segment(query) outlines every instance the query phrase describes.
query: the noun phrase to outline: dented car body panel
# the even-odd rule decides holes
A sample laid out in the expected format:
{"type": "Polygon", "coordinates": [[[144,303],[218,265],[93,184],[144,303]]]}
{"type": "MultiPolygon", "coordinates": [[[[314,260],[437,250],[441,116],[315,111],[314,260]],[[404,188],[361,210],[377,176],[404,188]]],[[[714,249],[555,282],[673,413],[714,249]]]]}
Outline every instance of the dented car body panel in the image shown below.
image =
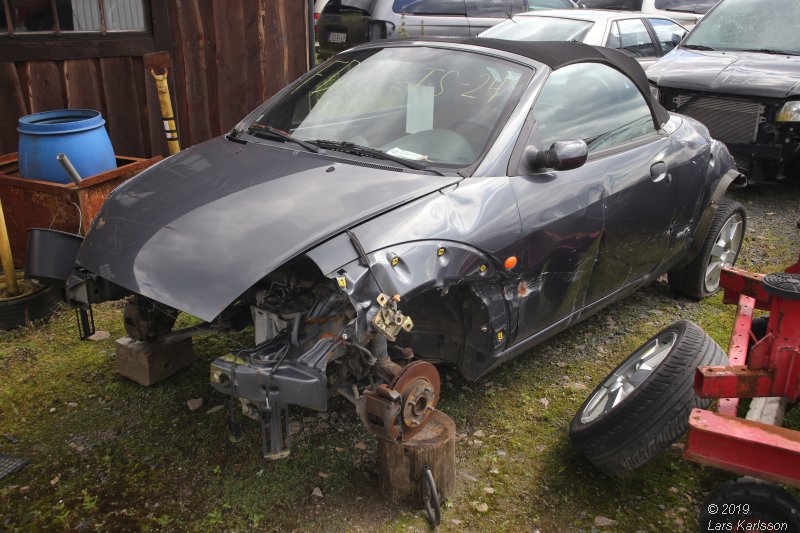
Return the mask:
{"type": "Polygon", "coordinates": [[[219,137],[179,153],[121,186],[108,200],[79,251],[78,264],[120,286],[209,321],[261,278],[294,256],[358,222],[458,181],[462,178],[419,175],[350,164],[344,170],[333,161],[302,152],[254,144],[241,145],[219,137]],[[351,193],[357,187],[361,194],[351,193]]]}
{"type": "MultiPolygon", "coordinates": [[[[171,336],[253,328],[255,345],[218,358],[211,366],[211,385],[241,403],[243,412],[262,423],[265,458],[287,454],[286,410],[289,403],[324,411],[329,395],[337,393],[352,401],[365,427],[381,438],[398,442],[420,431],[439,399],[440,383],[434,363],[450,364],[471,380],[691,258],[697,236],[735,172],[730,154],[698,122],[667,113],[651,100],[642,68],[624,54],[573,43],[527,44],[449,39],[366,45],[318,67],[259,108],[227,136],[190,148],[131,180],[113,193],[86,237],[68,285],[69,302],[80,309],[125,290],[133,295],[125,311],[126,329],[132,337],[155,342],[171,336]],[[568,142],[574,153],[565,164],[556,142],[548,151],[534,105],[545,84],[562,68],[579,72],[584,61],[596,73],[598,64],[608,66],[610,79],[636,96],[645,116],[636,118],[630,138],[590,151],[592,138],[568,142]],[[379,100],[380,109],[356,121],[331,120],[340,110],[329,105],[328,115],[310,123],[302,118],[343,80],[364,68],[385,69],[387,61],[395,75],[412,74],[384,89],[402,95],[400,108],[379,100]],[[180,311],[207,321],[188,332],[170,332],[180,311]],[[462,68],[457,75],[435,66],[452,56],[462,68]],[[494,106],[477,124],[468,106],[483,112],[494,106]],[[382,141],[374,143],[359,136],[369,130],[382,141]],[[396,146],[387,137],[392,130],[401,132],[396,146]],[[419,108],[443,109],[422,117],[419,108]]],[[[370,95],[341,103],[358,106],[370,95]]],[[[342,94],[360,90],[357,82],[342,94]]]]}

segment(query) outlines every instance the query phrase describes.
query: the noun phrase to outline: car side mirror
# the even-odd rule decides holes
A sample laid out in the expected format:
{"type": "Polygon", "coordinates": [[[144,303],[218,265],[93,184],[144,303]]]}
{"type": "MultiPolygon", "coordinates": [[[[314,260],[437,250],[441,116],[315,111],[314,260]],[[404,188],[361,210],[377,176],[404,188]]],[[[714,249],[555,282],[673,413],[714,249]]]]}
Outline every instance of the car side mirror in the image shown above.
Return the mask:
{"type": "Polygon", "coordinates": [[[671,43],[675,46],[679,45],[685,36],[687,32],[683,31],[685,32],[677,32],[673,33],[671,39],[671,43]]]}
{"type": "Polygon", "coordinates": [[[558,141],[554,143],[549,150],[539,150],[533,146],[529,146],[525,148],[523,156],[527,170],[535,172],[547,169],[551,169],[560,171],[576,169],[584,165],[588,156],[588,148],[584,140],[572,140],[558,141]]]}

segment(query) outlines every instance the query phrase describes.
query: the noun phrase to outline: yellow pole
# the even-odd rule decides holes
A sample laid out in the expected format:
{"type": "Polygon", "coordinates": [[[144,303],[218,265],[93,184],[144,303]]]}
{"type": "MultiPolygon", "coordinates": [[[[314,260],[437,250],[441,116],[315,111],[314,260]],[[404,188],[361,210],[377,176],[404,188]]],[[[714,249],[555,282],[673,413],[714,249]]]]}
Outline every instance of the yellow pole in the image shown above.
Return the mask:
{"type": "Polygon", "coordinates": [[[168,69],[165,69],[163,74],[157,74],[154,68],[150,68],[150,74],[155,79],[156,87],[161,109],[163,123],[165,130],[170,156],[178,153],[181,149],[169,91],[167,79],[168,69]]]}
{"type": "Polygon", "coordinates": [[[2,207],[2,202],[0,202],[0,258],[6,282],[6,290],[9,296],[15,296],[19,293],[18,289],[10,245],[2,207]]]}

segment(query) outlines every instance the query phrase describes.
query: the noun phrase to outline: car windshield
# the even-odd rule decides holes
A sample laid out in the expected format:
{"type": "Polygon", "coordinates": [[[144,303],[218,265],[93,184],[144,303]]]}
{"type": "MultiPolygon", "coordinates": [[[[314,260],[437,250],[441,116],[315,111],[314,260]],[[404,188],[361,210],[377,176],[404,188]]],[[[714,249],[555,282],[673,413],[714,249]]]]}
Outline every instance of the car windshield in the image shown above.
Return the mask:
{"type": "Polygon", "coordinates": [[[800,42],[797,38],[797,22],[800,18],[800,3],[796,0],[725,0],[702,19],[687,38],[683,46],[719,50],[747,50],[794,54],[800,54],[800,42]]]}
{"type": "Polygon", "coordinates": [[[294,138],[318,144],[326,149],[357,150],[352,145],[378,150],[395,158],[446,167],[465,167],[477,161],[501,126],[533,72],[531,68],[483,54],[429,47],[415,46],[363,50],[340,55],[291,87],[280,98],[272,100],[254,114],[257,118],[247,129],[253,131],[270,127],[290,133],[294,138]]]}
{"type": "Polygon", "coordinates": [[[582,41],[593,24],[589,21],[563,18],[536,16],[520,16],[492,27],[480,34],[480,37],[514,40],[531,41],[582,41]]]}

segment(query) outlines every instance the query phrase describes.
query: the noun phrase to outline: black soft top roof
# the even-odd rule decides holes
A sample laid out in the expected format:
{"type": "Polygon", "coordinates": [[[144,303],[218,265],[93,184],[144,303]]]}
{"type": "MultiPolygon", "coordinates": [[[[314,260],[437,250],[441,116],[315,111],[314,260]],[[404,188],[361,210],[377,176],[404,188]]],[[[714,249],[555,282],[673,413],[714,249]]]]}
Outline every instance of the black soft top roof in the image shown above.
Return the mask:
{"type": "Polygon", "coordinates": [[[594,62],[606,64],[620,71],[634,81],[650,107],[656,126],[660,127],[670,119],[669,112],[652,98],[649,83],[645,72],[636,60],[620,51],[610,48],[593,46],[582,43],[561,41],[517,41],[472,37],[415,37],[411,38],[392,39],[383,42],[410,42],[451,43],[488,48],[523,56],[544,64],[554,70],[579,62],[594,62]]]}

